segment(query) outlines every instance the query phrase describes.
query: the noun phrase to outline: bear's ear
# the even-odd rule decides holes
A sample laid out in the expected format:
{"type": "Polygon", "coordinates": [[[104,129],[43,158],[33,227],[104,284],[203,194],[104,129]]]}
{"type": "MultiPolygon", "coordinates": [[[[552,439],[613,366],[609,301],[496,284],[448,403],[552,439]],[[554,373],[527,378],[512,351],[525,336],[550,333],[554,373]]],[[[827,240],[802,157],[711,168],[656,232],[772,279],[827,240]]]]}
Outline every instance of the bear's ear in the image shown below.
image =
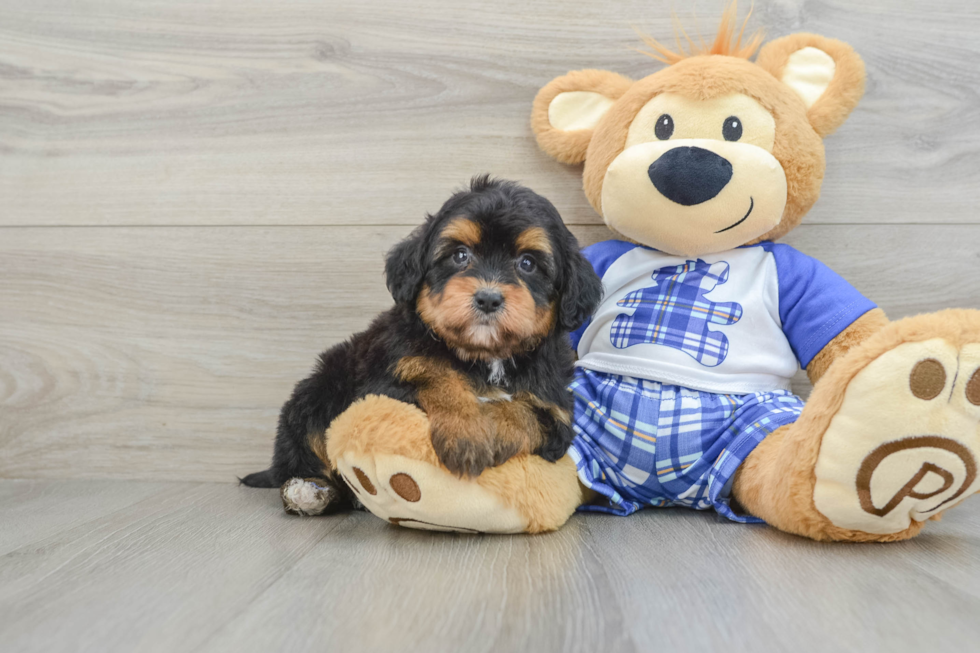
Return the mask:
{"type": "Polygon", "coordinates": [[[586,152],[595,127],[613,104],[633,84],[632,80],[612,72],[590,69],[574,71],[553,80],[541,89],[534,100],[531,123],[539,145],[546,153],[561,162],[568,164],[580,163],[585,160],[586,152]]]}
{"type": "Polygon", "coordinates": [[[777,39],[765,45],[760,51],[756,63],[794,90],[802,99],[807,108],[807,118],[814,130],[822,137],[829,135],[843,123],[862,97],[865,84],[865,69],[862,60],[850,46],[840,41],[812,34],[799,33],[777,39]]]}

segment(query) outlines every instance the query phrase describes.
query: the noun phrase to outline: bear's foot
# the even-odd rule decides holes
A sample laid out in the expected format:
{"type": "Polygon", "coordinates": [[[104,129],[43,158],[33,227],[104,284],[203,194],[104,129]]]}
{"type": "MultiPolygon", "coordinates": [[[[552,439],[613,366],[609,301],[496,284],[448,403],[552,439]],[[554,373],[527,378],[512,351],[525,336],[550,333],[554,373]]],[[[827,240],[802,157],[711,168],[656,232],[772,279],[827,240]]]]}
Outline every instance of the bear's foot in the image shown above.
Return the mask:
{"type": "Polygon", "coordinates": [[[336,461],[337,469],[365,507],[375,515],[396,525],[412,528],[437,531],[511,533],[527,531],[527,521],[515,510],[507,506],[497,497],[473,481],[459,479],[446,470],[425,462],[394,455],[360,456],[345,453],[336,461]]]}
{"type": "MultiPolygon", "coordinates": [[[[889,325],[868,343],[871,349],[885,350],[856,373],[826,409],[838,407],[824,432],[813,474],[813,506],[837,528],[877,535],[918,532],[921,523],[960,503],[980,489],[980,311],[947,311],[933,315],[920,316],[889,325]]],[[[858,361],[864,352],[855,352],[858,361]]]]}
{"type": "Polygon", "coordinates": [[[460,478],[451,473],[440,463],[432,445],[428,417],[416,407],[387,397],[369,396],[354,404],[333,422],[327,434],[327,458],[366,508],[375,515],[396,525],[425,530],[495,533],[544,532],[560,527],[580,503],[583,496],[573,461],[567,456],[555,463],[548,462],[537,456],[520,455],[473,478],[460,478]]]}

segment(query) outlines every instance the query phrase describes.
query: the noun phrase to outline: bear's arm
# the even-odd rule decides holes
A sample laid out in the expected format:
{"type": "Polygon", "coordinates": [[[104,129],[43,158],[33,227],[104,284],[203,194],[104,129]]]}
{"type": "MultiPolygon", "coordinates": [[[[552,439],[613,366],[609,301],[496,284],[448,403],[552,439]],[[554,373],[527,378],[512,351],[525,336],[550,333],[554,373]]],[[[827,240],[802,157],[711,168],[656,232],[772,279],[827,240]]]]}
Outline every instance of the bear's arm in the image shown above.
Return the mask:
{"type": "Polygon", "coordinates": [[[878,307],[838,274],[821,262],[798,251],[788,245],[764,243],[763,247],[774,256],[778,294],[778,310],[783,331],[799,362],[813,383],[820,378],[835,359],[889,322],[878,307]]]}
{"type": "Polygon", "coordinates": [[[858,345],[890,322],[882,309],[876,308],[864,314],[829,342],[823,348],[810,362],[806,369],[808,377],[812,383],[816,384],[835,360],[846,353],[852,348],[858,345]]]}

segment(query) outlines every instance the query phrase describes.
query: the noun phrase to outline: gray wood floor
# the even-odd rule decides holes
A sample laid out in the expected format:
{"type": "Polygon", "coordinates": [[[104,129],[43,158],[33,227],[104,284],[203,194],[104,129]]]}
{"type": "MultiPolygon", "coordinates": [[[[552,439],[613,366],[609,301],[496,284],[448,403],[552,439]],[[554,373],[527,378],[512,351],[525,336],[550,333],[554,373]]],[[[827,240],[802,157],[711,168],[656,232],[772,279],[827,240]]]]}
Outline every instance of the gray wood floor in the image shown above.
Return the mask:
{"type": "Polygon", "coordinates": [[[393,527],[364,512],[318,519],[285,516],[276,493],[221,484],[123,481],[6,481],[0,481],[0,521],[18,526],[0,532],[0,645],[4,651],[393,651],[781,651],[975,651],[980,632],[980,502],[966,504],[915,541],[890,545],[822,545],[767,529],[723,522],[711,514],[677,510],[646,511],[630,518],[594,515],[576,516],[559,532],[541,536],[475,536],[426,533],[393,527]]]}
{"type": "MultiPolygon", "coordinates": [[[[284,516],[274,493],[238,488],[234,477],[266,465],[279,406],[322,349],[348,336],[390,303],[381,276],[383,253],[471,175],[487,171],[522,181],[551,198],[584,244],[608,237],[580,190],[580,169],[562,167],[538,151],[528,125],[530,103],[539,86],[572,68],[602,67],[639,78],[660,65],[630,49],[640,44],[632,27],[669,40],[673,7],[688,28],[696,22],[689,4],[657,0],[507,0],[225,1],[0,0],[0,651],[462,650],[980,650],[980,498],[967,503],[913,542],[887,546],[826,546],[689,512],[651,511],[626,519],[579,515],[559,533],[537,537],[464,537],[400,531],[366,514],[303,520],[284,516]]],[[[807,29],[854,44],[868,65],[868,93],[850,120],[827,143],[828,168],[821,201],[786,241],[829,264],[896,317],[955,306],[980,308],[980,6],[972,0],[756,0],[753,22],[774,37],[807,29]]],[[[724,1],[704,0],[697,5],[697,27],[712,32],[724,1]]],[[[795,390],[809,392],[802,374],[795,390]]]]}

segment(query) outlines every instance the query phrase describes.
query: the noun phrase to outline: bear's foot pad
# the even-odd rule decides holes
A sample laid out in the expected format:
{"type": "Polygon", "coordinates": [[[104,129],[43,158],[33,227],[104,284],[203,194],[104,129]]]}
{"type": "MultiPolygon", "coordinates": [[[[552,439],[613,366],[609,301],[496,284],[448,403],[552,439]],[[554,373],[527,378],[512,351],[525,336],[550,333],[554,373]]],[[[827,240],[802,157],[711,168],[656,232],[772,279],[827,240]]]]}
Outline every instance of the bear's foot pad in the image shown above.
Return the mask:
{"type": "Polygon", "coordinates": [[[336,460],[337,470],[365,507],[375,515],[396,525],[425,530],[470,533],[516,533],[526,531],[529,523],[518,511],[503,504],[498,497],[473,480],[458,478],[443,468],[399,455],[362,455],[346,452],[336,460]]]}
{"type": "Polygon", "coordinates": [[[958,347],[939,337],[929,340],[902,344],[878,357],[856,375],[846,387],[841,405],[824,435],[815,471],[814,502],[817,509],[838,527],[877,534],[897,533],[908,528],[913,520],[920,522],[937,516],[980,490],[980,344],[974,343],[958,347]]]}

